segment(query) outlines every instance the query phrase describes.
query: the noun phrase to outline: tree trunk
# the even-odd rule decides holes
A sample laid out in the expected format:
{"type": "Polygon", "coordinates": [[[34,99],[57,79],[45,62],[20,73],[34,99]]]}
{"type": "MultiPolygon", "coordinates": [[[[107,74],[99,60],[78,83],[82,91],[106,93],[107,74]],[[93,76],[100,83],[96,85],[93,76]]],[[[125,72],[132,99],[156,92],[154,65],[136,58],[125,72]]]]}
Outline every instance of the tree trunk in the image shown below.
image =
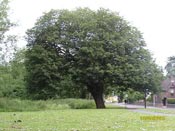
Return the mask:
{"type": "Polygon", "coordinates": [[[103,98],[103,93],[99,92],[91,92],[92,95],[94,99],[96,106],[97,109],[101,109],[106,107],[105,106],[103,98]]]}
{"type": "Polygon", "coordinates": [[[93,95],[93,96],[96,106],[97,109],[105,108],[105,106],[102,94],[95,94],[97,95],[93,95]]]}

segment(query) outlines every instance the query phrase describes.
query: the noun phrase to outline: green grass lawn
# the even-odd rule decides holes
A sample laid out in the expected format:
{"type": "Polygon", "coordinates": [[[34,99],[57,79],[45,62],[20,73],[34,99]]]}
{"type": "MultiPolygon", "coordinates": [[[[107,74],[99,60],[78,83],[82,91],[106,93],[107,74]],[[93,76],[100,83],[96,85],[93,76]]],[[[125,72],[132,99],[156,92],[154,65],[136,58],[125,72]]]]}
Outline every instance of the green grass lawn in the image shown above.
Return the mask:
{"type": "Polygon", "coordinates": [[[126,110],[127,109],[103,109],[99,110],[95,109],[65,109],[63,110],[54,110],[30,112],[0,112],[0,131],[171,131],[175,130],[175,117],[173,116],[169,117],[169,116],[165,117],[165,120],[142,120],[139,118],[146,116],[145,114],[142,114],[126,110]]]}

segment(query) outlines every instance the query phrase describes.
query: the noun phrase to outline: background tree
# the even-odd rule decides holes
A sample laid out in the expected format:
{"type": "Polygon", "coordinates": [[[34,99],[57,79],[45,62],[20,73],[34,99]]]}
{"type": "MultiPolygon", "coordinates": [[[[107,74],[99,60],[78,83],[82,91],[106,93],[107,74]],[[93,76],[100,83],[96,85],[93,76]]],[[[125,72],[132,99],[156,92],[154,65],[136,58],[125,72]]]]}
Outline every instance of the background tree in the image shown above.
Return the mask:
{"type": "Polygon", "coordinates": [[[12,23],[8,17],[9,5],[8,7],[9,0],[0,0],[0,64],[7,64],[7,63],[10,59],[11,58],[12,58],[14,51],[16,47],[15,42],[16,44],[16,37],[15,35],[11,35],[7,34],[10,29],[16,25],[17,24],[12,23]]]}
{"type": "Polygon", "coordinates": [[[23,50],[18,50],[14,55],[13,61],[12,59],[6,66],[2,65],[0,65],[0,83],[0,97],[5,97],[18,98],[22,98],[26,97],[26,90],[24,78],[25,74],[24,58],[25,54],[25,49],[21,49],[23,50]]]}
{"type": "MultiPolygon", "coordinates": [[[[109,89],[114,89],[121,86],[123,91],[129,88],[140,91],[144,90],[145,86],[153,75],[154,71],[157,71],[159,76],[159,70],[153,61],[148,50],[145,49],[145,43],[140,32],[134,27],[133,27],[126,21],[116,13],[104,9],[100,9],[96,12],[86,8],[84,9],[78,9],[74,11],[62,10],[52,10],[40,17],[34,27],[27,32],[28,49],[26,57],[26,63],[28,87],[28,91],[39,98],[51,98],[58,90],[60,81],[64,79],[68,75],[70,76],[72,81],[76,83],[78,90],[80,87],[84,90],[88,90],[92,95],[95,101],[97,108],[104,108],[103,94],[109,89]],[[145,66],[149,67],[149,71],[145,66]]],[[[151,80],[156,83],[159,81],[151,80]]],[[[149,88],[155,87],[153,85],[149,88]]]]}
{"type": "Polygon", "coordinates": [[[168,58],[168,61],[166,66],[165,67],[165,68],[167,72],[167,76],[175,76],[175,56],[172,56],[168,58]]]}
{"type": "MultiPolygon", "coordinates": [[[[9,8],[8,3],[10,2],[7,0],[0,0],[0,75],[0,96],[3,97],[17,97],[21,96],[19,89],[23,88],[24,90],[24,83],[22,78],[24,74],[23,70],[22,65],[20,65],[15,62],[17,59],[16,44],[16,36],[13,35],[9,35],[9,30],[17,24],[15,24],[12,22],[10,20],[8,16],[9,8]],[[11,61],[13,57],[14,59],[10,64],[10,59],[11,61]],[[14,53],[16,56],[14,57],[14,53]]],[[[24,63],[23,66],[24,68],[24,63]]]]}

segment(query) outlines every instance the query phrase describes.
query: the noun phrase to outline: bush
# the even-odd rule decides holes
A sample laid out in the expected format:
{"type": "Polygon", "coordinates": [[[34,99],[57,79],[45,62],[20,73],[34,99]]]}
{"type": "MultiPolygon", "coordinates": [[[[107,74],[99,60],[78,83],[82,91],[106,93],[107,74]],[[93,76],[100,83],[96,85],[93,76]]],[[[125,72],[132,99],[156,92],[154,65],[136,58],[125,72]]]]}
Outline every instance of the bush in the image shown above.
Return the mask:
{"type": "Polygon", "coordinates": [[[41,100],[37,101],[27,100],[14,99],[6,98],[0,98],[0,111],[8,111],[6,112],[11,111],[33,111],[48,110],[52,110],[65,109],[69,109],[70,107],[66,104],[57,104],[53,101],[51,100],[45,101],[41,100]]]}
{"type": "Polygon", "coordinates": [[[95,104],[94,101],[90,100],[76,99],[72,99],[74,100],[70,101],[69,105],[71,109],[90,109],[95,108],[95,104]]]}
{"type": "Polygon", "coordinates": [[[126,93],[128,94],[128,98],[127,99],[129,103],[133,103],[139,100],[143,99],[144,95],[143,97],[143,94],[137,91],[131,90],[130,90],[126,93]]]}
{"type": "Polygon", "coordinates": [[[91,109],[96,107],[94,101],[93,100],[79,99],[74,99],[68,98],[70,99],[61,99],[51,100],[52,102],[58,104],[56,105],[61,105],[66,104],[70,107],[68,108],[75,109],[91,109]]]}
{"type": "Polygon", "coordinates": [[[49,100],[43,101],[45,100],[36,100],[38,101],[28,100],[13,99],[7,98],[0,98],[0,111],[6,112],[13,111],[34,111],[47,110],[51,110],[68,109],[84,109],[95,108],[95,105],[93,101],[80,99],[63,99],[49,100]]]}
{"type": "Polygon", "coordinates": [[[168,104],[175,104],[175,98],[168,98],[167,101],[168,104]]]}

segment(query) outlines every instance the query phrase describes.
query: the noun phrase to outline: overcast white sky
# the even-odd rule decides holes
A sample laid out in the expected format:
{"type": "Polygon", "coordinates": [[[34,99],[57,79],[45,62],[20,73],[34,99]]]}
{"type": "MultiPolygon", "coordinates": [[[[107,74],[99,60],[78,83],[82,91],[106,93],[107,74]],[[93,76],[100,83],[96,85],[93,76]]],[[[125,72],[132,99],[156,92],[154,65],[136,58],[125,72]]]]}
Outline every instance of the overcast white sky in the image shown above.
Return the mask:
{"type": "MultiPolygon", "coordinates": [[[[101,7],[112,10],[112,11],[119,12],[120,16],[122,16],[134,26],[138,28],[143,34],[143,36],[147,44],[148,49],[152,52],[153,56],[156,60],[156,63],[164,67],[169,56],[175,55],[175,38],[174,34],[175,30],[175,0],[11,0],[10,6],[11,10],[11,18],[18,22],[19,26],[14,30],[17,35],[21,36],[21,39],[25,35],[25,31],[29,28],[33,27],[34,23],[35,23],[37,18],[41,16],[43,12],[47,12],[51,9],[71,9],[69,10],[75,9],[79,7],[88,7],[94,10],[98,9],[101,7]]],[[[20,41],[18,46],[24,46],[26,42],[20,41]]]]}

